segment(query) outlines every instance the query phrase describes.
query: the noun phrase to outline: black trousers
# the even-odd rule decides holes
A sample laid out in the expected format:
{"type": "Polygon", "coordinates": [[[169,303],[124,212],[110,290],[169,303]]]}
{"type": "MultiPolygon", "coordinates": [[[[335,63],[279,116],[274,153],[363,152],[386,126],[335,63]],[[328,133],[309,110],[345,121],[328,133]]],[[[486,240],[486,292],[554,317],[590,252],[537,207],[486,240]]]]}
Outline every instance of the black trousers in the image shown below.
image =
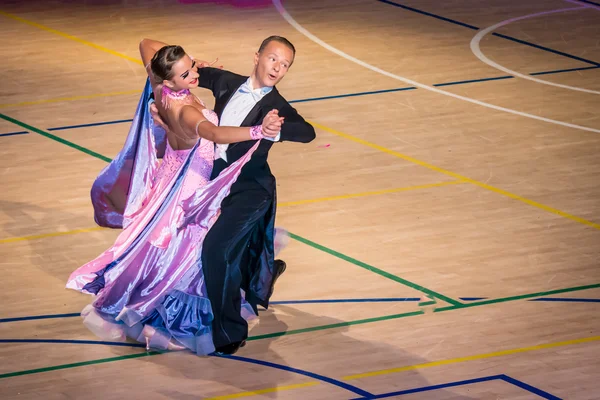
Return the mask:
{"type": "Polygon", "coordinates": [[[240,289],[247,291],[252,275],[261,255],[260,250],[264,244],[265,225],[270,213],[273,198],[264,188],[255,188],[232,193],[221,203],[221,214],[204,239],[202,253],[202,265],[208,297],[211,302],[214,318],[212,325],[213,331],[213,341],[216,347],[244,340],[248,337],[248,326],[246,321],[241,315],[241,296],[240,289]]]}

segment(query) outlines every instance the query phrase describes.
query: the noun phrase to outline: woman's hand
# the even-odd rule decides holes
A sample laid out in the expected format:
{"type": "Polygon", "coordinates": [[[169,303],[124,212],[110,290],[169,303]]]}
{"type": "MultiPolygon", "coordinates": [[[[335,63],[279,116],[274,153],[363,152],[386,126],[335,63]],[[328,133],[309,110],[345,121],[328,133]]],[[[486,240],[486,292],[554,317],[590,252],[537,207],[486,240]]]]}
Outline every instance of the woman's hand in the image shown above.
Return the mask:
{"type": "Polygon", "coordinates": [[[155,125],[157,125],[161,127],[166,131],[168,131],[168,127],[164,121],[162,119],[159,114],[158,108],[154,102],[152,102],[149,107],[151,115],[153,119],[155,125]]]}
{"type": "MultiPolygon", "coordinates": [[[[213,61],[214,62],[209,62],[201,60],[196,60],[195,58],[191,57],[190,58],[196,62],[196,65],[198,68],[213,67],[213,66],[218,60],[218,58],[213,61]]],[[[221,65],[219,66],[214,66],[214,68],[224,69],[223,68],[223,66],[221,65]]]]}
{"type": "Polygon", "coordinates": [[[280,133],[282,125],[285,117],[279,117],[277,109],[273,109],[264,117],[262,125],[262,132],[265,137],[274,138],[280,133]]]}

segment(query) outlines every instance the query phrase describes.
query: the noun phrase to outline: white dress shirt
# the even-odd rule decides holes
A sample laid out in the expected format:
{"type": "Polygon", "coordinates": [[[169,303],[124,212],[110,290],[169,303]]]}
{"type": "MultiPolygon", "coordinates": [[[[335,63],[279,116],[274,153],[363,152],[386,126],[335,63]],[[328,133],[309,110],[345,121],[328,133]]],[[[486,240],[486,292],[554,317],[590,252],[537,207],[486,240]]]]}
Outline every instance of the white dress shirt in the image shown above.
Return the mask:
{"type": "MultiPolygon", "coordinates": [[[[219,126],[232,126],[239,127],[252,109],[260,100],[272,90],[272,87],[265,87],[256,89],[252,89],[252,82],[250,76],[246,82],[241,85],[231,98],[225,107],[221,116],[219,126]]],[[[228,144],[216,144],[215,160],[220,158],[227,162],[227,157],[226,152],[228,148],[228,144]]],[[[280,134],[273,138],[264,138],[268,140],[277,141],[280,139],[280,134]]]]}

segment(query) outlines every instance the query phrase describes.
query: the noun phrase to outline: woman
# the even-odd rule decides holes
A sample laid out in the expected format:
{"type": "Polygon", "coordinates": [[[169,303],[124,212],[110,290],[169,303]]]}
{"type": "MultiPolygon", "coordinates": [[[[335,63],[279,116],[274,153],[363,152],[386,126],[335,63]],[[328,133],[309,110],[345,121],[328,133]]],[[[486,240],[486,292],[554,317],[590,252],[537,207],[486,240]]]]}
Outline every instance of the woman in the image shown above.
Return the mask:
{"type": "MultiPolygon", "coordinates": [[[[140,44],[140,52],[149,77],[124,148],[96,180],[92,189],[92,200],[98,225],[124,228],[111,248],[72,273],[67,283],[68,288],[95,295],[95,300],[83,310],[84,324],[97,335],[108,340],[124,340],[128,337],[146,343],[148,348],[169,349],[190,349],[200,355],[214,352],[211,331],[212,312],[210,302],[206,296],[200,259],[203,238],[218,216],[220,203],[225,198],[243,166],[250,158],[262,138],[275,137],[283,121],[274,112],[267,115],[262,125],[249,128],[219,127],[216,115],[188,90],[197,86],[196,62],[179,46],[166,46],[159,42],[144,39],[140,44]],[[248,140],[258,141],[246,155],[209,183],[214,156],[214,143],[234,143],[248,140]],[[161,116],[168,126],[168,132],[153,128],[147,102],[153,92],[161,116]],[[165,148],[162,163],[157,161],[165,148]]],[[[246,319],[254,316],[252,308],[244,303],[242,313],[246,319]]]]}

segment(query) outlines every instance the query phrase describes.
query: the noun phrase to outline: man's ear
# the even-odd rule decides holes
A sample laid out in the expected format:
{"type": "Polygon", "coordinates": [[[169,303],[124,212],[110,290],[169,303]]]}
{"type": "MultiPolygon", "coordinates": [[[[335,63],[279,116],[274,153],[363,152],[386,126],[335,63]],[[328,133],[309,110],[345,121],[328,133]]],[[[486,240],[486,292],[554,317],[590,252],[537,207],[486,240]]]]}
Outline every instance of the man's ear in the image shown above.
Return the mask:
{"type": "Polygon", "coordinates": [[[258,61],[260,56],[260,53],[258,52],[256,52],[254,56],[254,66],[257,66],[258,65],[258,61]]]}

